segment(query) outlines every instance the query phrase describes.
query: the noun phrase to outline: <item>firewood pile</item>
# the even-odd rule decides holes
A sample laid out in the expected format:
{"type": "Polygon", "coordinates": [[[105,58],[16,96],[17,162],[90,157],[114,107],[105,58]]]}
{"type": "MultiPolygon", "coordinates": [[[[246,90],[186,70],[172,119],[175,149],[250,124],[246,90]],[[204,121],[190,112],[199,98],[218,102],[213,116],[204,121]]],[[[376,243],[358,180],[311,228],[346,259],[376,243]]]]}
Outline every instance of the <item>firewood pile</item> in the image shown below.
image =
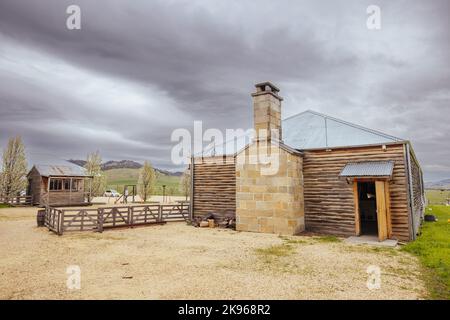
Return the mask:
{"type": "Polygon", "coordinates": [[[217,226],[220,228],[228,228],[235,229],[236,223],[235,213],[227,213],[223,214],[217,213],[209,213],[202,216],[196,216],[192,221],[192,225],[196,227],[213,227],[217,226]]]}

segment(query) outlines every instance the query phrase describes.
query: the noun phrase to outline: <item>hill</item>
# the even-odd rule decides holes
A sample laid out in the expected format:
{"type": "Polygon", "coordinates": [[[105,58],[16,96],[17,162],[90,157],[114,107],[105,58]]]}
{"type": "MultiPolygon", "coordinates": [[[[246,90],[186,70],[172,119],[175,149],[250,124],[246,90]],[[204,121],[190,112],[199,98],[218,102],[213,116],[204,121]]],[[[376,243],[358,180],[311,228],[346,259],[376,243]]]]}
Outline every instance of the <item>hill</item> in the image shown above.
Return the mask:
{"type": "MultiPolygon", "coordinates": [[[[138,183],[139,175],[139,169],[127,168],[122,168],[118,169],[113,169],[105,170],[105,174],[107,178],[107,189],[114,189],[123,194],[124,185],[135,185],[138,183]]],[[[157,179],[155,189],[153,194],[158,195],[163,195],[163,185],[166,185],[166,194],[171,191],[173,192],[173,195],[181,195],[179,188],[180,176],[171,175],[167,175],[156,170],[157,179]]]]}
{"type": "Polygon", "coordinates": [[[115,160],[111,161],[108,161],[102,164],[102,170],[120,169],[124,168],[135,169],[140,169],[143,165],[139,163],[134,161],[129,160],[113,161],[115,160]]]}
{"type": "MultiPolygon", "coordinates": [[[[142,164],[138,162],[130,160],[122,160],[118,161],[116,160],[113,160],[105,162],[102,165],[102,171],[106,171],[114,169],[138,169],[142,168],[142,164]]],[[[184,173],[180,172],[174,172],[162,169],[156,168],[154,168],[155,171],[161,174],[169,176],[174,176],[179,177],[184,173]]],[[[84,167],[87,161],[83,160],[71,159],[68,161],[74,164],[84,167]]]]}
{"type": "Polygon", "coordinates": [[[83,167],[86,165],[86,160],[82,160],[70,159],[71,160],[67,160],[67,161],[77,165],[83,167]]]}
{"type": "Polygon", "coordinates": [[[443,179],[443,180],[432,182],[426,182],[425,184],[425,188],[432,189],[437,189],[441,188],[446,189],[450,188],[450,179],[443,179]]]}

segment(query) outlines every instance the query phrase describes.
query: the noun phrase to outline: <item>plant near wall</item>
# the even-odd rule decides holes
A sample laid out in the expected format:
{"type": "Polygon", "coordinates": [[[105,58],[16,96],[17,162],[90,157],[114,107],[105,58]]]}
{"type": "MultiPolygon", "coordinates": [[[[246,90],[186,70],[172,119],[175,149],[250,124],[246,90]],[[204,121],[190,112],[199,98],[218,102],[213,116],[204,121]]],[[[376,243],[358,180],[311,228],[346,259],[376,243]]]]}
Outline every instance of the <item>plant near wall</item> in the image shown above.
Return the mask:
{"type": "Polygon", "coordinates": [[[150,162],[146,161],[145,161],[143,166],[141,169],[139,174],[138,189],[139,194],[143,201],[146,202],[147,200],[151,195],[154,190],[156,179],[156,175],[154,170],[150,162]]]}
{"type": "Polygon", "coordinates": [[[8,140],[8,144],[3,153],[2,162],[2,168],[0,174],[0,195],[8,198],[18,196],[22,191],[26,190],[27,184],[27,180],[26,176],[27,172],[27,165],[25,153],[25,147],[20,136],[17,136],[8,140]]]}
{"type": "Polygon", "coordinates": [[[191,179],[190,170],[188,169],[186,170],[185,170],[180,180],[179,187],[179,189],[185,197],[187,201],[190,194],[191,188],[191,179]]]}
{"type": "Polygon", "coordinates": [[[107,183],[106,177],[101,168],[102,160],[100,153],[97,151],[92,153],[88,154],[85,166],[84,166],[87,171],[89,175],[93,176],[92,185],[92,196],[102,196],[105,191],[107,183]]]}

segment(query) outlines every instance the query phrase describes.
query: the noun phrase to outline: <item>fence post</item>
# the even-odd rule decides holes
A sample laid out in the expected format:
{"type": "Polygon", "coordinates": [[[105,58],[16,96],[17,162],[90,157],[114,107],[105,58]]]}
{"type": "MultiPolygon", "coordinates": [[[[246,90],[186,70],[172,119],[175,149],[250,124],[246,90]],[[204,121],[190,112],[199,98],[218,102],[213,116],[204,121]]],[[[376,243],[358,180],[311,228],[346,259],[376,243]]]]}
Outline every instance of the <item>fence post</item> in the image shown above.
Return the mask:
{"type": "Polygon", "coordinates": [[[58,215],[58,235],[63,235],[64,229],[64,210],[59,210],[58,215]]]}
{"type": "Polygon", "coordinates": [[[49,210],[48,206],[45,206],[45,211],[44,222],[45,226],[49,227],[48,226],[48,222],[47,224],[49,214],[48,210],[49,212],[49,210]]]}
{"type": "Polygon", "coordinates": [[[132,206],[128,206],[128,222],[130,227],[132,228],[133,226],[133,215],[134,211],[132,206]]]}
{"type": "Polygon", "coordinates": [[[97,215],[97,231],[101,233],[103,232],[103,210],[104,209],[100,208],[96,210],[98,211],[97,215]]]}
{"type": "Polygon", "coordinates": [[[158,222],[162,222],[163,221],[162,216],[162,206],[164,206],[160,204],[158,208],[158,222]]]}
{"type": "Polygon", "coordinates": [[[79,230],[83,231],[84,229],[84,221],[85,215],[88,213],[84,210],[80,210],[80,212],[79,212],[81,215],[81,229],[79,230]]]}

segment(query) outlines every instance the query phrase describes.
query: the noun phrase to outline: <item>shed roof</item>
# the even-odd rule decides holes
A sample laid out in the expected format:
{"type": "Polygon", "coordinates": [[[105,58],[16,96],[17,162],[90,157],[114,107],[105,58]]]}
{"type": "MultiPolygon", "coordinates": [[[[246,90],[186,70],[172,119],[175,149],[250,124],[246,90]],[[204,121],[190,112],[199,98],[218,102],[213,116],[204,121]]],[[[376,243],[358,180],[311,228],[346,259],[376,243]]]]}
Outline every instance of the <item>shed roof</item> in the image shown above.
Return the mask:
{"type": "Polygon", "coordinates": [[[71,177],[90,177],[84,168],[66,160],[61,158],[57,155],[38,152],[27,152],[28,166],[30,172],[34,167],[38,171],[40,175],[46,177],[50,176],[71,177]]]}
{"type": "Polygon", "coordinates": [[[41,176],[47,177],[51,176],[66,177],[90,177],[90,176],[83,167],[78,166],[74,164],[68,163],[63,165],[59,164],[58,165],[44,164],[35,164],[34,166],[41,176]]]}
{"type": "Polygon", "coordinates": [[[366,161],[362,162],[347,163],[340,173],[340,177],[391,177],[393,172],[394,165],[394,161],[366,161]]]}
{"type": "Polygon", "coordinates": [[[398,142],[406,141],[403,139],[396,137],[335,118],[314,111],[308,110],[287,118],[282,121],[283,138],[284,143],[296,149],[304,150],[307,149],[314,149],[338,147],[357,146],[398,142]]]}

